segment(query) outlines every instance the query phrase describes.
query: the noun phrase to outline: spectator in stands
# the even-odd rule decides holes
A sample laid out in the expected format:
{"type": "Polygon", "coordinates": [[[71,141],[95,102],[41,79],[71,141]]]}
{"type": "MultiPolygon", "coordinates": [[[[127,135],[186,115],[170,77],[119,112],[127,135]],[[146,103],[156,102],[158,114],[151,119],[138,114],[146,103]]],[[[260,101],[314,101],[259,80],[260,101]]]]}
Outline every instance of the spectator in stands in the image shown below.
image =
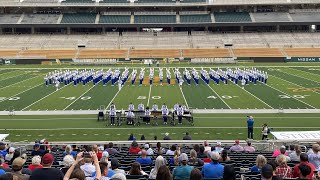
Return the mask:
{"type": "Polygon", "coordinates": [[[10,171],[9,165],[5,163],[4,157],[1,155],[0,156],[0,169],[7,171],[6,172],[10,171]]]}
{"type": "Polygon", "coordinates": [[[287,163],[285,155],[282,155],[282,154],[278,156],[276,162],[277,160],[278,167],[276,169],[276,174],[280,177],[284,179],[292,178],[293,177],[292,168],[287,165],[287,163]]]}
{"type": "Polygon", "coordinates": [[[255,152],[255,148],[253,147],[252,146],[250,141],[247,141],[247,145],[245,146],[244,147],[244,151],[247,152],[252,153],[250,152],[255,152]]]}
{"type": "Polygon", "coordinates": [[[165,151],[165,149],[161,146],[161,142],[157,142],[157,146],[156,144],[157,148],[157,153],[158,155],[162,155],[165,151]]]}
{"type": "MultiPolygon", "coordinates": [[[[83,156],[84,164],[80,166],[80,169],[84,172],[86,177],[90,177],[91,176],[93,172],[95,172],[96,167],[91,163],[93,163],[92,160],[94,159],[91,155],[94,153],[92,152],[87,152],[83,153],[83,156]]],[[[94,155],[96,156],[95,152],[94,155]]]]}
{"type": "Polygon", "coordinates": [[[164,165],[160,167],[157,174],[156,180],[171,180],[173,179],[169,169],[166,165],[164,165]]]}
{"type": "Polygon", "coordinates": [[[180,148],[181,147],[177,147],[177,148],[174,152],[174,156],[172,159],[171,157],[169,161],[170,163],[168,164],[173,165],[179,165],[179,157],[181,153],[180,148]]]}
{"type": "Polygon", "coordinates": [[[211,151],[211,147],[207,141],[204,141],[203,146],[204,144],[204,152],[206,152],[211,151]]]}
{"type": "Polygon", "coordinates": [[[256,173],[260,173],[262,168],[266,163],[267,165],[267,159],[262,155],[258,155],[256,159],[256,165],[255,165],[251,168],[251,172],[256,173]]]}
{"type": "Polygon", "coordinates": [[[127,180],[125,175],[123,174],[118,173],[114,175],[109,179],[112,180],[127,180]]]}
{"type": "Polygon", "coordinates": [[[12,164],[12,170],[11,174],[15,177],[16,177],[20,180],[29,180],[30,176],[25,174],[22,174],[22,170],[26,161],[26,160],[21,157],[19,157],[15,159],[12,164]]]}
{"type": "Polygon", "coordinates": [[[119,162],[117,158],[113,158],[112,160],[111,158],[111,167],[115,174],[119,173],[125,175],[126,175],[125,171],[121,169],[119,169],[119,162]]]}
{"type": "Polygon", "coordinates": [[[5,157],[5,161],[7,161],[7,162],[11,161],[11,160],[13,157],[15,150],[15,148],[14,147],[10,147],[8,151],[8,152],[5,157]]]}
{"type": "Polygon", "coordinates": [[[248,132],[248,139],[253,139],[253,132],[254,120],[252,116],[247,116],[248,118],[247,122],[248,132]]]}
{"type": "MultiPolygon", "coordinates": [[[[274,151],[274,153],[273,153],[272,157],[276,157],[281,154],[281,149],[282,149],[286,150],[286,147],[285,146],[281,146],[280,149],[274,151]]],[[[288,155],[286,152],[285,155],[288,155]]],[[[284,150],[282,150],[282,151],[283,151],[284,150]]]]}
{"type": "Polygon", "coordinates": [[[320,171],[320,145],[318,144],[314,144],[313,143],[312,148],[313,153],[310,153],[308,156],[309,162],[314,165],[315,169],[318,171],[320,171]]]}
{"type": "Polygon", "coordinates": [[[0,143],[0,156],[1,154],[4,158],[6,156],[7,152],[6,146],[5,143],[1,142],[0,143]]]}
{"type": "Polygon", "coordinates": [[[233,165],[227,165],[224,167],[223,180],[236,180],[236,174],[235,169],[233,165]]]}
{"type": "MultiPolygon", "coordinates": [[[[286,155],[286,149],[282,147],[281,149],[280,147],[280,152],[281,154],[279,155],[284,155],[286,159],[286,162],[290,162],[291,161],[290,157],[286,155]]],[[[280,156],[277,156],[276,161],[277,159],[277,158],[280,156]]]]}
{"type": "MultiPolygon", "coordinates": [[[[100,167],[101,175],[104,179],[109,178],[110,178],[116,173],[111,169],[109,169],[108,164],[107,162],[101,162],[100,160],[99,165],[100,167]]],[[[93,173],[92,173],[91,177],[96,177],[96,171],[93,173]]]]}
{"type": "Polygon", "coordinates": [[[115,149],[113,148],[114,144],[111,142],[110,142],[107,149],[104,151],[107,151],[109,154],[110,155],[118,154],[119,152],[115,149]]]}
{"type": "Polygon", "coordinates": [[[3,173],[5,174],[0,174],[0,180],[17,180],[15,179],[14,179],[13,175],[10,173],[3,173]]]}
{"type": "Polygon", "coordinates": [[[141,140],[146,140],[145,136],[143,134],[140,139],[141,140]]]}
{"type": "Polygon", "coordinates": [[[151,165],[153,161],[152,160],[150,157],[147,157],[147,153],[146,150],[142,149],[144,150],[141,150],[141,157],[136,159],[136,162],[138,162],[142,165],[151,165]]]}
{"type": "Polygon", "coordinates": [[[299,176],[298,180],[301,180],[310,179],[312,178],[308,178],[308,177],[311,172],[313,173],[311,170],[310,166],[309,166],[305,164],[301,164],[298,166],[299,170],[299,176]]]}
{"type": "MultiPolygon", "coordinates": [[[[310,155],[308,154],[313,153],[313,151],[312,147],[308,150],[307,154],[310,155]]],[[[315,144],[319,144],[320,146],[320,141],[319,141],[315,144]]]]}
{"type": "Polygon", "coordinates": [[[262,132],[261,130],[262,134],[262,140],[265,140],[266,139],[267,141],[268,137],[268,132],[269,128],[268,128],[267,124],[264,124],[262,128],[262,132]]]}
{"type": "Polygon", "coordinates": [[[149,176],[150,179],[156,179],[158,171],[161,166],[166,166],[166,163],[167,165],[165,158],[164,160],[163,156],[158,156],[155,161],[155,165],[153,169],[152,168],[149,176]]]}
{"type": "Polygon", "coordinates": [[[131,168],[128,173],[130,175],[147,175],[141,168],[141,166],[139,162],[134,162],[133,164],[132,162],[131,168]]]}
{"type": "Polygon", "coordinates": [[[171,140],[170,136],[169,138],[169,133],[165,133],[165,135],[163,139],[164,140],[171,140]]]}
{"type": "Polygon", "coordinates": [[[272,180],[281,180],[283,179],[279,177],[279,175],[278,177],[276,173],[277,163],[274,161],[276,160],[270,160],[266,163],[272,166],[273,171],[273,175],[272,180]]]}
{"type": "Polygon", "coordinates": [[[135,141],[136,140],[136,136],[135,138],[134,135],[131,133],[128,139],[128,141],[135,141]]]}
{"type": "Polygon", "coordinates": [[[221,156],[219,160],[221,162],[225,162],[230,161],[230,157],[228,155],[228,151],[226,150],[224,150],[221,152],[221,156]]]}
{"type": "MultiPolygon", "coordinates": [[[[149,143],[145,143],[147,144],[144,144],[143,149],[146,150],[148,156],[149,155],[154,155],[154,152],[152,148],[151,149],[149,143]]],[[[141,155],[141,151],[137,154],[141,155]]]]}
{"type": "Polygon", "coordinates": [[[236,140],[234,145],[229,149],[229,151],[234,152],[243,152],[244,150],[244,148],[240,145],[240,141],[238,140],[236,140]]]}
{"type": "MultiPolygon", "coordinates": [[[[290,145],[289,148],[290,149],[286,151],[289,157],[290,157],[290,154],[294,152],[295,152],[295,145],[290,145]]],[[[298,158],[299,160],[299,155],[298,158]]]]}
{"type": "MultiPolygon", "coordinates": [[[[95,152],[98,158],[99,161],[102,157],[102,152],[104,151],[99,150],[98,146],[97,145],[93,145],[92,150],[93,151],[95,152]]],[[[109,152],[108,155],[109,157],[109,152]]]]}
{"type": "Polygon", "coordinates": [[[203,180],[203,177],[200,170],[197,168],[193,168],[190,175],[190,179],[188,180],[203,180]]]}
{"type": "Polygon", "coordinates": [[[76,157],[76,152],[73,151],[71,146],[69,145],[68,144],[65,148],[65,151],[63,152],[63,156],[70,155],[74,157],[76,157]]]}
{"type": "Polygon", "coordinates": [[[262,179],[268,180],[272,180],[273,174],[273,167],[271,165],[267,164],[265,164],[261,169],[261,173],[262,179]]]}
{"type": "Polygon", "coordinates": [[[173,171],[173,178],[176,179],[189,179],[191,172],[193,168],[193,166],[189,166],[188,163],[188,158],[187,154],[183,153],[179,156],[179,158],[180,166],[174,168],[173,171]]]}
{"type": "Polygon", "coordinates": [[[63,179],[63,174],[59,169],[55,168],[51,168],[52,165],[54,161],[54,158],[52,154],[48,153],[42,157],[42,162],[43,168],[39,168],[34,170],[31,175],[30,180],[41,180],[39,179],[48,180],[52,180],[63,179]]]}
{"type": "Polygon", "coordinates": [[[63,173],[64,174],[67,172],[70,167],[74,162],[75,161],[74,157],[70,155],[66,155],[63,159],[63,165],[64,167],[60,169],[63,173]]]}
{"type": "MultiPolygon", "coordinates": [[[[106,180],[108,179],[104,177],[106,176],[102,176],[100,167],[98,159],[95,153],[94,152],[90,152],[88,156],[87,153],[80,152],[82,153],[78,153],[77,157],[75,161],[71,166],[64,176],[63,180],[75,179],[84,180],[95,180],[97,179],[102,180],[106,180]],[[85,175],[85,171],[84,173],[81,169],[75,167],[82,161],[82,160],[89,157],[89,156],[93,158],[92,159],[95,169],[93,170],[96,171],[96,176],[95,178],[91,178],[91,177],[85,175]]],[[[107,169],[105,165],[104,170],[107,169]]],[[[105,173],[104,175],[106,175],[105,173]]]]}
{"type": "Polygon", "coordinates": [[[204,163],[201,159],[197,158],[197,153],[193,148],[190,152],[190,156],[189,161],[188,160],[189,165],[198,166],[203,166],[204,164],[204,163]]]}
{"type": "Polygon", "coordinates": [[[111,167],[111,163],[108,159],[109,157],[109,153],[105,151],[102,153],[102,155],[100,161],[100,162],[104,162],[108,163],[108,167],[110,168],[111,167]]]}
{"type": "Polygon", "coordinates": [[[43,156],[45,152],[44,150],[40,148],[40,144],[38,143],[37,142],[34,146],[34,148],[31,154],[31,156],[35,156],[40,155],[38,156],[43,156]]]}
{"type": "Polygon", "coordinates": [[[132,154],[137,155],[141,150],[137,142],[135,141],[134,140],[131,144],[131,147],[129,149],[129,153],[132,154]]]}
{"type": "Polygon", "coordinates": [[[204,146],[202,145],[199,146],[199,151],[195,151],[197,152],[197,156],[200,158],[202,158],[206,157],[205,150],[204,146]]]}
{"type": "Polygon", "coordinates": [[[294,147],[294,151],[289,154],[290,160],[294,162],[296,162],[300,161],[300,159],[301,149],[299,145],[295,145],[294,147]]]}
{"type": "Polygon", "coordinates": [[[211,151],[207,152],[206,151],[206,155],[207,157],[203,159],[205,165],[206,164],[212,162],[211,160],[211,156],[213,152],[209,152],[211,151]]]}
{"type": "Polygon", "coordinates": [[[293,176],[294,178],[298,178],[299,176],[299,166],[303,164],[309,166],[311,170],[311,174],[310,172],[307,176],[308,179],[312,179],[312,178],[314,174],[313,171],[314,173],[315,169],[314,165],[308,162],[308,155],[305,153],[301,153],[300,156],[300,163],[295,166],[293,172],[293,176]]]}
{"type": "Polygon", "coordinates": [[[192,139],[188,132],[186,132],[184,138],[183,136],[183,140],[192,140],[192,139]]]}
{"type": "Polygon", "coordinates": [[[214,152],[208,154],[211,154],[211,163],[207,164],[204,165],[202,170],[202,174],[205,179],[210,178],[222,178],[223,176],[224,166],[220,164],[219,163],[220,155],[218,153],[214,152]]]}
{"type": "Polygon", "coordinates": [[[177,149],[176,145],[173,144],[170,148],[166,153],[166,155],[174,155],[174,151],[177,149]]]}
{"type": "Polygon", "coordinates": [[[28,165],[30,166],[28,167],[30,171],[32,171],[38,168],[43,168],[43,166],[41,164],[41,157],[39,156],[34,156],[32,159],[32,164],[28,165]]]}
{"type": "Polygon", "coordinates": [[[220,153],[225,149],[222,147],[222,144],[219,140],[216,144],[215,148],[214,149],[215,152],[220,153]]]}

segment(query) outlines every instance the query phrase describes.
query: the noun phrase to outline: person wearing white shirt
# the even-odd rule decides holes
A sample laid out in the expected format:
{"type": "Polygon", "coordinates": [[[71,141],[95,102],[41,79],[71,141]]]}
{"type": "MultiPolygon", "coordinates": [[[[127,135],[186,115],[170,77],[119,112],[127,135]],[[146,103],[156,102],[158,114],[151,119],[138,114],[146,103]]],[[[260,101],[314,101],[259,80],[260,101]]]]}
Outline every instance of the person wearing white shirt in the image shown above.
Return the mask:
{"type": "Polygon", "coordinates": [[[150,124],[150,117],[151,119],[150,115],[151,117],[151,112],[149,108],[150,107],[146,107],[144,121],[147,123],[145,124],[150,124]]]}
{"type": "Polygon", "coordinates": [[[164,107],[166,108],[162,108],[162,113],[164,124],[167,124],[167,121],[169,112],[168,108],[164,107]]]}
{"type": "Polygon", "coordinates": [[[178,109],[177,109],[178,123],[181,124],[182,124],[182,120],[184,113],[184,112],[183,108],[180,104],[178,109]]]}
{"type": "Polygon", "coordinates": [[[158,105],[154,103],[152,106],[152,111],[158,111],[158,105]]]}
{"type": "Polygon", "coordinates": [[[110,120],[111,121],[111,125],[115,125],[116,110],[112,105],[111,108],[109,112],[110,120]]]}
{"type": "Polygon", "coordinates": [[[140,103],[138,106],[138,111],[144,111],[144,104],[140,103]]]}
{"type": "Polygon", "coordinates": [[[129,104],[128,110],[130,111],[134,111],[134,106],[132,102],[129,104]]]}
{"type": "Polygon", "coordinates": [[[129,125],[133,125],[133,123],[134,113],[131,111],[130,110],[127,114],[127,124],[129,125]]]}

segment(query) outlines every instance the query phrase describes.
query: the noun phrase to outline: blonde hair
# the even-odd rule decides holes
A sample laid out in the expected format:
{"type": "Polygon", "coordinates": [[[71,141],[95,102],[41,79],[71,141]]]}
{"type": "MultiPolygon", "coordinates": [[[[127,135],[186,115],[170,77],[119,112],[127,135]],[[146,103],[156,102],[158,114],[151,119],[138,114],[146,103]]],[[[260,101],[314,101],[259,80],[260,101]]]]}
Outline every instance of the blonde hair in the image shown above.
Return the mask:
{"type": "Polygon", "coordinates": [[[166,165],[166,160],[162,157],[164,156],[158,156],[155,161],[155,165],[153,171],[152,169],[153,174],[157,174],[158,171],[161,166],[166,165]]]}
{"type": "Polygon", "coordinates": [[[190,157],[193,158],[197,158],[197,153],[193,148],[190,152],[190,157]]]}
{"type": "Polygon", "coordinates": [[[286,159],[285,155],[281,154],[282,155],[279,155],[276,159],[278,165],[285,165],[287,163],[287,159],[286,159]]]}
{"type": "Polygon", "coordinates": [[[177,165],[179,164],[179,157],[181,153],[180,150],[179,146],[174,152],[174,164],[177,165]]]}
{"type": "Polygon", "coordinates": [[[262,155],[258,155],[256,159],[256,167],[257,165],[260,169],[261,168],[266,164],[267,164],[267,159],[262,155]]]}
{"type": "Polygon", "coordinates": [[[32,159],[32,164],[35,165],[40,165],[41,163],[41,157],[39,156],[34,156],[32,159]]]}
{"type": "Polygon", "coordinates": [[[75,161],[76,160],[72,157],[74,156],[68,155],[66,155],[63,159],[63,165],[66,167],[70,167],[75,161]]]}
{"type": "Polygon", "coordinates": [[[72,150],[71,145],[67,145],[65,148],[65,150],[66,154],[70,154],[72,150]]]}

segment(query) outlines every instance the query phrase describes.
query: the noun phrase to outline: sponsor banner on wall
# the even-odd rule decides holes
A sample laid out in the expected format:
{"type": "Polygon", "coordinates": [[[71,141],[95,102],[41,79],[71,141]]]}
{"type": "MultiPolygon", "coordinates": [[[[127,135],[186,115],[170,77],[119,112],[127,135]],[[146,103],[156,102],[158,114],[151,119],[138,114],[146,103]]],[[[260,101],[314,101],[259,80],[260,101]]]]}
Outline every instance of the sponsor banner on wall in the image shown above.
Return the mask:
{"type": "Polygon", "coordinates": [[[287,57],[286,62],[320,62],[320,57],[290,57],[292,58],[288,58],[287,57]]]}
{"type": "Polygon", "coordinates": [[[271,132],[271,133],[276,139],[281,140],[320,140],[320,131],[284,131],[282,132],[271,132]]]}

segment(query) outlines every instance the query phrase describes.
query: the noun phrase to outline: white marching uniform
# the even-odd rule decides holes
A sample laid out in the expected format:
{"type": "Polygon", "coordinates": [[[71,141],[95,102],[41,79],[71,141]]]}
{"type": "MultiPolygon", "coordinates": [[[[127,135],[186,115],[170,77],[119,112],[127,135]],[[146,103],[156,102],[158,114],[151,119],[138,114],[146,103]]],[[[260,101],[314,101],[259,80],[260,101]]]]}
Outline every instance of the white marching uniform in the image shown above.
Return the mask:
{"type": "Polygon", "coordinates": [[[152,107],[152,111],[158,111],[158,105],[154,104],[152,107]]]}
{"type": "Polygon", "coordinates": [[[129,104],[128,110],[131,111],[135,110],[134,109],[134,105],[133,104],[129,104]]]}
{"type": "Polygon", "coordinates": [[[144,111],[144,105],[143,104],[139,104],[138,107],[138,111],[144,111]]]}

